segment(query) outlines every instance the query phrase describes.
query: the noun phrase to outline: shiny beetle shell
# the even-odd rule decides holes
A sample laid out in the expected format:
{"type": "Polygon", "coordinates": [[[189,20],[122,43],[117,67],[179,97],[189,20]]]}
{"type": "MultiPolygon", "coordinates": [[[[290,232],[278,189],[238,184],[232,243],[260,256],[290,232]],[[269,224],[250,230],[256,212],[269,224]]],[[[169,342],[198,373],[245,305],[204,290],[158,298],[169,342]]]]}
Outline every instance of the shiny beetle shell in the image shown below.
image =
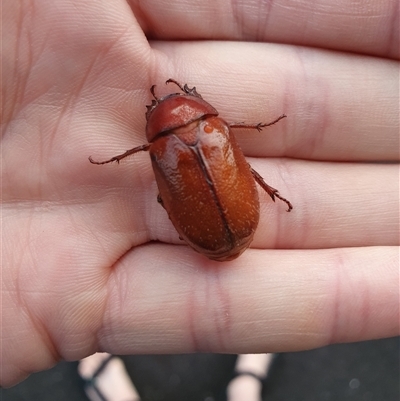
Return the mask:
{"type": "Polygon", "coordinates": [[[149,151],[159,192],[158,200],[166,210],[171,221],[182,239],[195,250],[213,260],[224,261],[235,259],[250,245],[259,221],[260,210],[256,180],[273,199],[277,197],[287,203],[289,212],[292,208],[291,203],[279,195],[278,191],[266,184],[258,173],[251,169],[237,143],[230,127],[239,127],[260,129],[273,124],[285,116],[281,116],[270,124],[229,124],[219,117],[216,109],[202,99],[195,89],[180,85],[177,81],[171,79],[166,82],[172,82],[180,88],[183,93],[174,93],[157,99],[152,86],[151,91],[154,98],[146,113],[146,135],[149,143],[135,148],[104,162],[95,162],[91,159],[91,163],[102,164],[118,160],[140,151],[149,151]]]}
{"type": "Polygon", "coordinates": [[[227,124],[221,119],[215,116],[202,117],[189,124],[175,129],[154,141],[149,151],[162,203],[180,236],[195,250],[214,260],[231,260],[240,255],[250,244],[259,220],[259,200],[256,185],[250,169],[227,124]]]}

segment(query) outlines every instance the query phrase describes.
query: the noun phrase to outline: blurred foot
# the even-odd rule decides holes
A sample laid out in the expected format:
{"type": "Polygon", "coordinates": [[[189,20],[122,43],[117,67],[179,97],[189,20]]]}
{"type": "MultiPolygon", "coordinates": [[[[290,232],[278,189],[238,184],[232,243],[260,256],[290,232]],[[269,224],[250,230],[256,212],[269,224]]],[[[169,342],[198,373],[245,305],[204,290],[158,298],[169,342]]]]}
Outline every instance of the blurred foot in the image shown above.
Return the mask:
{"type": "Polygon", "coordinates": [[[119,358],[106,353],[96,353],[80,361],[78,367],[78,372],[85,381],[85,391],[90,401],[140,401],[140,398],[127,373],[124,366],[123,361],[119,358]]]}
{"type": "Polygon", "coordinates": [[[262,401],[261,395],[262,391],[263,383],[266,378],[274,356],[274,354],[245,354],[243,355],[239,355],[235,367],[235,377],[232,379],[227,388],[227,401],[262,401]]]}

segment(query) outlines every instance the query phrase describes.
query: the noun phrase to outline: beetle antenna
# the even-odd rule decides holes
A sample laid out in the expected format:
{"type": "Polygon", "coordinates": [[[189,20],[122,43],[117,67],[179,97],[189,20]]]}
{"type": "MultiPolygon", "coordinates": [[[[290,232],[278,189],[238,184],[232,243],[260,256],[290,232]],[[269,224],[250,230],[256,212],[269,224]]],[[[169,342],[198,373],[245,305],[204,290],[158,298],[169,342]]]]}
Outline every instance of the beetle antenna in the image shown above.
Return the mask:
{"type": "Polygon", "coordinates": [[[166,82],[166,84],[170,83],[174,83],[175,84],[180,88],[182,92],[186,93],[186,94],[201,98],[203,97],[196,91],[196,87],[190,88],[189,88],[187,84],[183,85],[182,85],[178,82],[176,80],[169,78],[166,82]]]}

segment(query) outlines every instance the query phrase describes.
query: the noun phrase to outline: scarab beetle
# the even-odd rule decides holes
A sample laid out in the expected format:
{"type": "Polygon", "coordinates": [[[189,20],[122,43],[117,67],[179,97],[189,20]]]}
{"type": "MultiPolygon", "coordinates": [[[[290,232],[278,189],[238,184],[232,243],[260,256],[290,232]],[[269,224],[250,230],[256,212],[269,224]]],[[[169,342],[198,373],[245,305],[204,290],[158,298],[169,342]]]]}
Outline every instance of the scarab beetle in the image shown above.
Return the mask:
{"type": "Polygon", "coordinates": [[[90,163],[103,164],[120,160],[139,151],[149,151],[155,176],[159,191],[158,200],[167,212],[170,219],[182,239],[195,250],[213,260],[226,261],[237,258],[250,244],[259,221],[260,210],[256,181],[272,199],[278,198],[287,204],[289,212],[292,208],[291,203],[265,182],[261,176],[248,164],[230,128],[253,128],[259,131],[263,128],[274,124],[286,116],[282,115],[270,123],[247,124],[243,123],[229,124],[219,117],[217,110],[204,100],[195,87],[189,88],[187,84],[183,85],[172,79],[168,79],[165,83],[173,83],[180,88],[181,93],[174,93],[158,98],[155,93],[155,84],[149,89],[154,99],[147,108],[146,117],[146,135],[148,143],[129,150],[122,154],[98,163],[89,157],[90,163]]]}

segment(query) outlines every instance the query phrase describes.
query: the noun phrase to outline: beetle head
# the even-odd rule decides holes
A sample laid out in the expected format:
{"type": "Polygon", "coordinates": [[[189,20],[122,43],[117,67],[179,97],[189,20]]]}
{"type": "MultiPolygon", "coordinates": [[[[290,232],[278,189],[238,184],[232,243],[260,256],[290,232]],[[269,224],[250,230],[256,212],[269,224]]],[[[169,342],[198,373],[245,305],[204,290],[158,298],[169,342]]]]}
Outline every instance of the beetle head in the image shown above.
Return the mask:
{"type": "Polygon", "coordinates": [[[189,124],[207,115],[218,116],[217,110],[204,100],[197,92],[195,87],[189,88],[186,84],[183,86],[176,82],[175,80],[169,79],[166,83],[172,82],[179,86],[183,93],[172,93],[160,98],[156,96],[154,91],[155,84],[149,89],[154,98],[151,104],[147,106],[146,118],[147,122],[146,129],[146,135],[149,142],[151,142],[158,136],[172,130],[189,124]]]}

